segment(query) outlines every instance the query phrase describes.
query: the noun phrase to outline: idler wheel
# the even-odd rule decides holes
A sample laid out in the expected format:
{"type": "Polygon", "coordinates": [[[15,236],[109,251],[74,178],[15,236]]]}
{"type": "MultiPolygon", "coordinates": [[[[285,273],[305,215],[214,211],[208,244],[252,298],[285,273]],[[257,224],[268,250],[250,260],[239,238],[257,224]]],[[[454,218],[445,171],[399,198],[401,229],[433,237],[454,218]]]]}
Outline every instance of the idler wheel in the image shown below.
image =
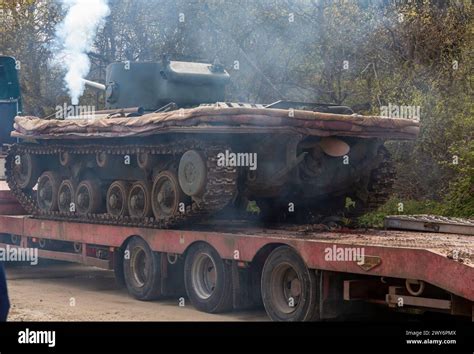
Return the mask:
{"type": "Polygon", "coordinates": [[[36,184],[38,176],[38,166],[37,159],[33,156],[27,153],[15,155],[13,161],[13,166],[12,168],[15,179],[19,188],[24,189],[30,189],[36,184]]]}
{"type": "Polygon", "coordinates": [[[148,183],[144,181],[138,181],[133,183],[130,189],[128,197],[128,209],[130,216],[135,217],[145,217],[151,215],[151,191],[150,187],[148,183]]]}
{"type": "Polygon", "coordinates": [[[73,209],[70,204],[75,203],[75,192],[76,188],[74,183],[71,180],[67,179],[63,180],[59,187],[58,198],[58,207],[60,212],[67,213],[75,211],[75,205],[73,209]]]}
{"type": "Polygon", "coordinates": [[[110,186],[107,192],[107,213],[114,216],[123,216],[128,215],[128,186],[126,182],[122,181],[114,181],[110,186]]]}
{"type": "Polygon", "coordinates": [[[152,207],[154,215],[157,220],[161,220],[169,218],[179,213],[179,204],[184,201],[185,196],[181,189],[176,175],[170,171],[162,171],[156,178],[153,185],[152,194],[152,207]]]}
{"type": "Polygon", "coordinates": [[[179,184],[184,193],[189,196],[199,196],[204,192],[207,180],[207,171],[206,160],[202,154],[195,150],[189,150],[181,157],[178,170],[179,184]]]}
{"type": "Polygon", "coordinates": [[[47,171],[40,176],[38,180],[37,195],[37,199],[38,207],[44,212],[49,212],[58,210],[58,193],[60,182],[59,176],[55,172],[47,171]]]}
{"type": "Polygon", "coordinates": [[[102,203],[102,195],[99,183],[99,181],[94,179],[90,180],[88,179],[79,183],[75,194],[76,208],[77,213],[83,215],[97,212],[101,209],[102,203]]]}

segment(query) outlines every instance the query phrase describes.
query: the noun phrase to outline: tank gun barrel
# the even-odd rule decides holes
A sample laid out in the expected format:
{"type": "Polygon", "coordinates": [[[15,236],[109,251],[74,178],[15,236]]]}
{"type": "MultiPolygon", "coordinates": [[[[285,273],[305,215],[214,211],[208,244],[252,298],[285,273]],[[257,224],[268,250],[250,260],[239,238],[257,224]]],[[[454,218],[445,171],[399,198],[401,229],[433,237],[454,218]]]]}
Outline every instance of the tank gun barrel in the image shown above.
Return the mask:
{"type": "Polygon", "coordinates": [[[106,85],[92,81],[84,79],[82,79],[83,81],[86,85],[91,87],[102,91],[106,91],[106,85]]]}

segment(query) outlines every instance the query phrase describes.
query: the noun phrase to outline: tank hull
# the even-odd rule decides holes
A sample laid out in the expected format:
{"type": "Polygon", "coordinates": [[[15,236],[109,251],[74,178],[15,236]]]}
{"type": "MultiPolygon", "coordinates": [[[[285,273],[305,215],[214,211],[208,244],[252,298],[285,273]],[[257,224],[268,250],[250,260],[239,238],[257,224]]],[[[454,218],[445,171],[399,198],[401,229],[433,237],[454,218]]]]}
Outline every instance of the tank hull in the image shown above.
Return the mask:
{"type": "Polygon", "coordinates": [[[307,221],[316,215],[331,215],[343,213],[363,213],[380,205],[388,198],[394,175],[383,142],[388,139],[414,139],[419,131],[418,123],[407,120],[291,110],[239,107],[216,106],[149,114],[139,117],[102,118],[94,120],[45,121],[32,117],[17,117],[13,136],[23,139],[22,143],[12,146],[7,159],[7,177],[10,188],[28,212],[40,217],[156,227],[178,227],[218,213],[226,207],[245,208],[245,201],[256,201],[264,218],[276,221],[295,219],[307,221]]]}

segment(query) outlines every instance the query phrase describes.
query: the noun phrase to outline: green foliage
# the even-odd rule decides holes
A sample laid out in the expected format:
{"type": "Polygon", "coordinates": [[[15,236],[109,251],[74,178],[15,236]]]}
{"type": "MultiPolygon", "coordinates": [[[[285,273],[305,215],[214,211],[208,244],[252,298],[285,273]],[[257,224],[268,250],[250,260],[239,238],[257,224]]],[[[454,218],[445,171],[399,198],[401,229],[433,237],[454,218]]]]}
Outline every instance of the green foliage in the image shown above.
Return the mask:
{"type": "Polygon", "coordinates": [[[455,152],[454,158],[459,160],[457,164],[452,164],[453,167],[457,172],[453,180],[450,182],[445,207],[444,214],[463,217],[473,217],[474,213],[474,140],[472,139],[464,144],[457,143],[452,145],[451,151],[455,152]]]}
{"type": "Polygon", "coordinates": [[[255,201],[250,201],[247,206],[246,211],[252,213],[260,213],[260,210],[255,201]]]}
{"type": "Polygon", "coordinates": [[[425,214],[432,214],[437,215],[444,214],[444,208],[442,204],[437,202],[428,200],[424,201],[419,201],[411,200],[403,201],[395,197],[393,197],[383,206],[376,211],[360,216],[357,223],[362,227],[373,227],[378,228],[383,226],[385,216],[390,215],[402,215],[425,214]],[[400,211],[402,206],[403,211],[400,211]]]}

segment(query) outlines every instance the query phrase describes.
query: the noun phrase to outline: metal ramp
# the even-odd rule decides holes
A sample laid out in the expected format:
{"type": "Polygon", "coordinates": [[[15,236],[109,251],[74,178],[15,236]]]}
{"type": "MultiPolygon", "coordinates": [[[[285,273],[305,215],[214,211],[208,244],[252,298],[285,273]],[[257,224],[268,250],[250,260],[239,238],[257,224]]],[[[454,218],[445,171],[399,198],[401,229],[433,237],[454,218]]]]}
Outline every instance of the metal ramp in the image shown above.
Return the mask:
{"type": "Polygon", "coordinates": [[[388,229],[409,230],[457,234],[474,235],[474,219],[467,219],[429,215],[393,215],[391,216],[386,216],[384,222],[384,227],[388,229]]]}

